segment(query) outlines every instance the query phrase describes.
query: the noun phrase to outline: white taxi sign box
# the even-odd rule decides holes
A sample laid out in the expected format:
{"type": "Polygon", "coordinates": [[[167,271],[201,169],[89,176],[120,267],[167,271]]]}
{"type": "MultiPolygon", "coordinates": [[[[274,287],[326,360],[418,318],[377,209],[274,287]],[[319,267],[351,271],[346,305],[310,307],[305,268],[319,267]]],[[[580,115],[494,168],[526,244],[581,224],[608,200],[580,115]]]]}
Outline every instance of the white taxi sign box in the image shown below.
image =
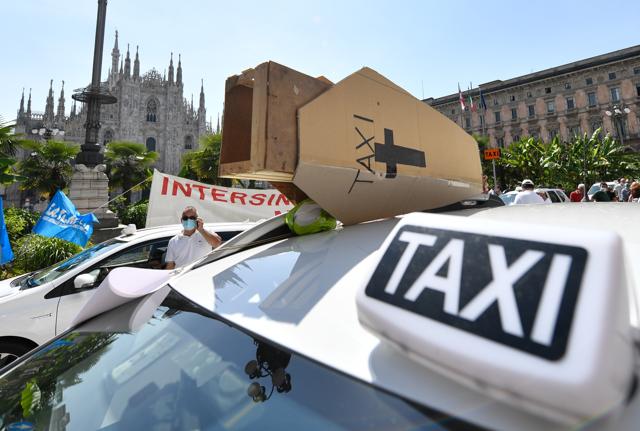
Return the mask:
{"type": "Polygon", "coordinates": [[[389,235],[378,253],[378,265],[357,295],[358,318],[365,327],[430,368],[492,397],[564,424],[574,424],[603,414],[623,405],[632,387],[634,355],[625,282],[621,277],[622,248],[620,238],[613,232],[546,227],[538,230],[529,224],[503,223],[434,214],[410,214],[402,219],[389,235]]]}
{"type": "Polygon", "coordinates": [[[320,78],[313,78],[271,61],[227,80],[220,176],[260,179],[290,183],[343,223],[350,224],[448,205],[481,193],[481,166],[476,142],[467,133],[447,118],[372,69],[364,68],[333,85],[320,78]]]}

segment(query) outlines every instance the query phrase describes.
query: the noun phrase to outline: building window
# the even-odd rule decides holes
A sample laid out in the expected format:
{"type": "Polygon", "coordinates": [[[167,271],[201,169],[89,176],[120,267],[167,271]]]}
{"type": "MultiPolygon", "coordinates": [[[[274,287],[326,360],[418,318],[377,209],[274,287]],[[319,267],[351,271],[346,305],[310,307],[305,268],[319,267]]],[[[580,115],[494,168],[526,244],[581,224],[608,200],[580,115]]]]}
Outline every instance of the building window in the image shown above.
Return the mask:
{"type": "Polygon", "coordinates": [[[496,106],[500,103],[499,102],[497,98],[494,98],[493,101],[493,105],[496,106]]]}
{"type": "Polygon", "coordinates": [[[517,99],[516,98],[515,95],[510,95],[510,101],[513,102],[517,99]]]}
{"type": "Polygon", "coordinates": [[[608,74],[609,80],[613,80],[616,79],[616,74],[615,72],[611,72],[608,74]]]}
{"type": "Polygon", "coordinates": [[[636,75],[640,75],[640,67],[635,67],[633,70],[633,74],[636,75]]]}
{"type": "Polygon", "coordinates": [[[569,128],[569,138],[572,138],[576,136],[581,136],[581,131],[580,126],[578,126],[577,125],[569,128]]]}
{"type": "Polygon", "coordinates": [[[193,142],[194,140],[192,136],[190,135],[189,135],[185,137],[184,146],[185,149],[188,150],[192,150],[193,148],[193,142]]]}
{"type": "Polygon", "coordinates": [[[551,92],[551,87],[546,87],[545,90],[545,94],[550,94],[551,92]]]}
{"type": "Polygon", "coordinates": [[[575,107],[575,103],[573,97],[567,97],[566,100],[567,110],[573,110],[575,107]]]}
{"type": "Polygon", "coordinates": [[[640,97],[640,84],[636,84],[636,88],[637,96],[640,97]]]}
{"type": "Polygon", "coordinates": [[[618,87],[614,87],[610,89],[611,97],[611,101],[614,102],[619,102],[620,100],[620,91],[618,87]]]}
{"type": "Polygon", "coordinates": [[[146,139],[146,145],[147,151],[155,151],[156,149],[156,139],[152,137],[150,137],[146,139]]]}
{"type": "Polygon", "coordinates": [[[564,88],[567,90],[571,89],[571,84],[567,82],[567,83],[564,84],[564,88]]]}
{"type": "Polygon", "coordinates": [[[501,121],[501,116],[499,111],[495,112],[494,111],[495,119],[495,123],[500,123],[501,121]]]}
{"type": "Polygon", "coordinates": [[[471,118],[469,117],[465,117],[465,127],[468,129],[472,128],[471,127],[471,118]]]}
{"type": "Polygon", "coordinates": [[[593,79],[591,78],[586,78],[585,83],[586,81],[586,85],[591,86],[589,85],[593,85],[593,79]]]}
{"type": "Polygon", "coordinates": [[[452,115],[455,115],[456,112],[455,109],[452,109],[451,112],[452,115]]]}
{"type": "Polygon", "coordinates": [[[548,139],[549,141],[554,140],[552,139],[558,135],[558,131],[555,129],[549,129],[548,135],[548,139]]]}
{"type": "Polygon", "coordinates": [[[501,138],[497,138],[497,145],[502,148],[503,146],[504,148],[504,137],[499,137],[501,138]]]}
{"type": "Polygon", "coordinates": [[[547,101],[546,103],[547,109],[547,113],[550,114],[554,113],[555,111],[555,102],[553,101],[547,101]]]}
{"type": "Polygon", "coordinates": [[[152,99],[148,101],[147,106],[146,121],[149,122],[156,122],[157,120],[157,105],[156,101],[152,99]]]}
{"type": "Polygon", "coordinates": [[[104,138],[103,136],[104,145],[106,145],[110,142],[113,141],[113,137],[114,137],[113,131],[109,130],[108,130],[104,132],[104,138]]]}
{"type": "Polygon", "coordinates": [[[588,106],[591,107],[595,107],[597,104],[596,92],[589,92],[588,94],[587,92],[588,106]]]}
{"type": "Polygon", "coordinates": [[[594,133],[597,129],[602,127],[602,122],[598,120],[595,120],[591,122],[591,133],[594,133]]]}
{"type": "Polygon", "coordinates": [[[517,118],[517,110],[516,108],[512,108],[511,111],[511,116],[512,120],[516,120],[517,118]]]}
{"type": "Polygon", "coordinates": [[[535,105],[528,105],[528,116],[531,118],[535,117],[535,105]]]}
{"type": "Polygon", "coordinates": [[[516,134],[513,137],[513,142],[521,141],[520,140],[520,135],[516,134]]]}
{"type": "Polygon", "coordinates": [[[531,92],[527,92],[527,98],[531,98],[532,97],[532,93],[531,92]]]}

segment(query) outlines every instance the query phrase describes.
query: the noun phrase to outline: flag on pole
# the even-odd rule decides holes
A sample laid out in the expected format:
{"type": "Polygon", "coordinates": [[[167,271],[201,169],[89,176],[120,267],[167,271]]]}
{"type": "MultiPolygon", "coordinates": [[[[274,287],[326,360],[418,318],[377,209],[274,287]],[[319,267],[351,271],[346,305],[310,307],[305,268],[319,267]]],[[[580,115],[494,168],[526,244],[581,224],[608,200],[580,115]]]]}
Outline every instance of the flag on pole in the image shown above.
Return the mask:
{"type": "Polygon", "coordinates": [[[459,100],[461,106],[461,110],[463,111],[467,110],[466,109],[464,98],[461,92],[460,86],[458,82],[459,100]]]}
{"type": "Polygon", "coordinates": [[[472,94],[472,84],[470,81],[468,93],[469,103],[470,110],[473,112],[476,112],[476,107],[473,101],[472,94]]]}
{"type": "Polygon", "coordinates": [[[93,233],[93,223],[99,222],[93,213],[80,215],[73,203],[62,191],[58,190],[34,227],[32,231],[37,234],[48,237],[55,237],[72,242],[84,247],[93,233]]]}
{"type": "Polygon", "coordinates": [[[4,218],[3,205],[2,197],[0,197],[0,264],[5,264],[11,261],[14,257],[9,240],[8,234],[4,218]]]}
{"type": "Polygon", "coordinates": [[[479,104],[479,108],[482,109],[487,110],[487,107],[486,102],[481,89],[479,89],[479,100],[480,98],[479,104]]]}

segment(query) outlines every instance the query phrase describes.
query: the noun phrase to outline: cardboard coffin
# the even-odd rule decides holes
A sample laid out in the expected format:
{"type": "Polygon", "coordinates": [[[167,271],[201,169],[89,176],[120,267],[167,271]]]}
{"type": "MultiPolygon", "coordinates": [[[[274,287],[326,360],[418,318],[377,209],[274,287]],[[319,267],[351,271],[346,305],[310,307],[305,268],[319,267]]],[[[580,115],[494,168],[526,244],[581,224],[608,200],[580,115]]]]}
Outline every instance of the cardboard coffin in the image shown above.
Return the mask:
{"type": "Polygon", "coordinates": [[[220,176],[293,183],[280,191],[289,195],[307,195],[344,224],[350,224],[444,206],[478,194],[482,187],[480,159],[476,141],[453,122],[373,70],[365,67],[332,86],[326,79],[310,77],[271,61],[227,80],[220,171],[220,176]]]}

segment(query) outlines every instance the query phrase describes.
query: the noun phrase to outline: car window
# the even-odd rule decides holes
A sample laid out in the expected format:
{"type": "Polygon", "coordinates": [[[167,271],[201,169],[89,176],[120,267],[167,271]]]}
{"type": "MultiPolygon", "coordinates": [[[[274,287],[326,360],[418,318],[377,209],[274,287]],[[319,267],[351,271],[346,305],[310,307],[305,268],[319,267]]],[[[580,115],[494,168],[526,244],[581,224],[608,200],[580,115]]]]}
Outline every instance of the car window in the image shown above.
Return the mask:
{"type": "Polygon", "coordinates": [[[53,281],[82,264],[91,260],[96,259],[108,252],[122,245],[122,241],[116,239],[112,239],[96,245],[81,252],[64,261],[42,270],[36,272],[24,279],[21,285],[22,288],[29,288],[41,285],[53,281]]]}
{"type": "Polygon", "coordinates": [[[558,196],[555,191],[551,190],[547,190],[546,192],[553,203],[559,203],[563,201],[558,197],[558,196]]]}
{"type": "Polygon", "coordinates": [[[144,326],[137,332],[71,332],[47,345],[23,361],[0,381],[0,423],[7,425],[28,421],[37,429],[98,430],[104,431],[170,429],[225,430],[286,429],[322,430],[429,429],[478,429],[472,425],[438,411],[407,401],[271,344],[268,340],[255,338],[227,324],[186,308],[162,305],[144,326]]]}

